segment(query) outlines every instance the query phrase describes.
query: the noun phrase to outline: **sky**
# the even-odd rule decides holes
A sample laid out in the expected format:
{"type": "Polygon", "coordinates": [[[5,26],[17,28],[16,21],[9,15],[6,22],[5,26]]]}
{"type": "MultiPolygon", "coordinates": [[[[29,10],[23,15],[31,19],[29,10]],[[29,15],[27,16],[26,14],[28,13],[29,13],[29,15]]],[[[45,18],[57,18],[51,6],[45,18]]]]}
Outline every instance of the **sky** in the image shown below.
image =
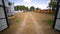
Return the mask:
{"type": "Polygon", "coordinates": [[[34,6],[36,8],[47,9],[49,8],[47,8],[49,1],[50,0],[9,0],[10,2],[14,2],[14,6],[21,5],[26,5],[24,6],[31,8],[29,7],[34,6]]]}

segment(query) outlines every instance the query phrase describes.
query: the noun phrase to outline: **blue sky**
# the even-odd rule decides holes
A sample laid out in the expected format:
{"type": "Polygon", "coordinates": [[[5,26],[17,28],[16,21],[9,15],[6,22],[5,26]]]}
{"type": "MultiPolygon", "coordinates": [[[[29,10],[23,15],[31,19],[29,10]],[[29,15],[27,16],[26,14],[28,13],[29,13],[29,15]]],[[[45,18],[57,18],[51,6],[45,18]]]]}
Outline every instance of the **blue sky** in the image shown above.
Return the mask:
{"type": "Polygon", "coordinates": [[[28,7],[34,6],[36,9],[37,7],[43,9],[47,9],[47,8],[49,1],[50,0],[9,0],[10,2],[14,2],[14,6],[19,5],[24,5],[28,7]]]}

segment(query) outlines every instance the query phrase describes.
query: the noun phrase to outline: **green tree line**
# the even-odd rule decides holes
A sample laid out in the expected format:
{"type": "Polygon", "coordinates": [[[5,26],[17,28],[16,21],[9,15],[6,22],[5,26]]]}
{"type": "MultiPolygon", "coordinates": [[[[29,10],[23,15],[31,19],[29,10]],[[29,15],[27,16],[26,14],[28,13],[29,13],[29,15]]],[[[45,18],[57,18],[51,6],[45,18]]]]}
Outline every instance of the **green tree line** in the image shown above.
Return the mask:
{"type": "Polygon", "coordinates": [[[22,6],[14,6],[14,8],[16,11],[21,10],[28,10],[28,7],[25,7],[24,5],[22,6]]]}
{"type": "Polygon", "coordinates": [[[36,7],[32,6],[29,8],[23,5],[18,5],[20,6],[16,5],[18,6],[14,6],[14,8],[16,11],[21,10],[33,11],[36,9],[34,8],[36,7]]]}

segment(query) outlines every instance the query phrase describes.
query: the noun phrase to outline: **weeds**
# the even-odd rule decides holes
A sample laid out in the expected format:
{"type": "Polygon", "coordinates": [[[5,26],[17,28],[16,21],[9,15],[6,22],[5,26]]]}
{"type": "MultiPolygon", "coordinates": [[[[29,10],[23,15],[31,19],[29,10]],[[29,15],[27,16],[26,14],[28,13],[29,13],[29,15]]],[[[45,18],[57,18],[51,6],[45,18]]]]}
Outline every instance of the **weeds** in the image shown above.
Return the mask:
{"type": "Polygon", "coordinates": [[[18,19],[16,19],[16,23],[19,23],[21,21],[18,19]]]}
{"type": "Polygon", "coordinates": [[[43,20],[43,22],[47,22],[49,25],[53,25],[54,21],[53,19],[49,19],[47,20],[43,20]]]}

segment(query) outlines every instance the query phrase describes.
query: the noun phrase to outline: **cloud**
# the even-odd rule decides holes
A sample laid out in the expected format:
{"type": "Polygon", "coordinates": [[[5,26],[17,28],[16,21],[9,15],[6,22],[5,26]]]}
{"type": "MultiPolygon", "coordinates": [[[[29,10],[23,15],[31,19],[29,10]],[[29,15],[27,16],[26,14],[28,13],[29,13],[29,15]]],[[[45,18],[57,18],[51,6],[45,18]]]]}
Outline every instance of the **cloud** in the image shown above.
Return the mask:
{"type": "Polygon", "coordinates": [[[15,2],[14,5],[15,6],[20,5],[20,4],[15,2]]]}
{"type": "Polygon", "coordinates": [[[37,8],[37,7],[41,9],[48,9],[47,6],[48,5],[37,5],[39,6],[35,5],[35,8],[37,8]]]}
{"type": "Polygon", "coordinates": [[[21,5],[17,3],[15,4],[14,5],[14,6],[21,5]]]}
{"type": "Polygon", "coordinates": [[[24,0],[24,2],[23,3],[19,3],[15,2],[14,6],[19,5],[24,5],[29,8],[32,6],[34,6],[36,9],[37,7],[43,9],[49,9],[47,7],[49,2],[51,2],[49,0],[45,3],[41,4],[43,3],[38,4],[40,3],[31,3],[32,0],[24,0]],[[27,2],[29,3],[24,3],[27,2]]]}
{"type": "Polygon", "coordinates": [[[51,1],[49,0],[46,2],[49,3],[51,1]]]}
{"type": "Polygon", "coordinates": [[[24,5],[30,8],[31,6],[35,6],[33,7],[43,9],[48,9],[47,6],[49,5],[43,4],[38,5],[32,4],[28,4],[30,5],[24,5]]]}
{"type": "Polygon", "coordinates": [[[31,2],[33,0],[22,0],[25,2],[31,2]]]}

